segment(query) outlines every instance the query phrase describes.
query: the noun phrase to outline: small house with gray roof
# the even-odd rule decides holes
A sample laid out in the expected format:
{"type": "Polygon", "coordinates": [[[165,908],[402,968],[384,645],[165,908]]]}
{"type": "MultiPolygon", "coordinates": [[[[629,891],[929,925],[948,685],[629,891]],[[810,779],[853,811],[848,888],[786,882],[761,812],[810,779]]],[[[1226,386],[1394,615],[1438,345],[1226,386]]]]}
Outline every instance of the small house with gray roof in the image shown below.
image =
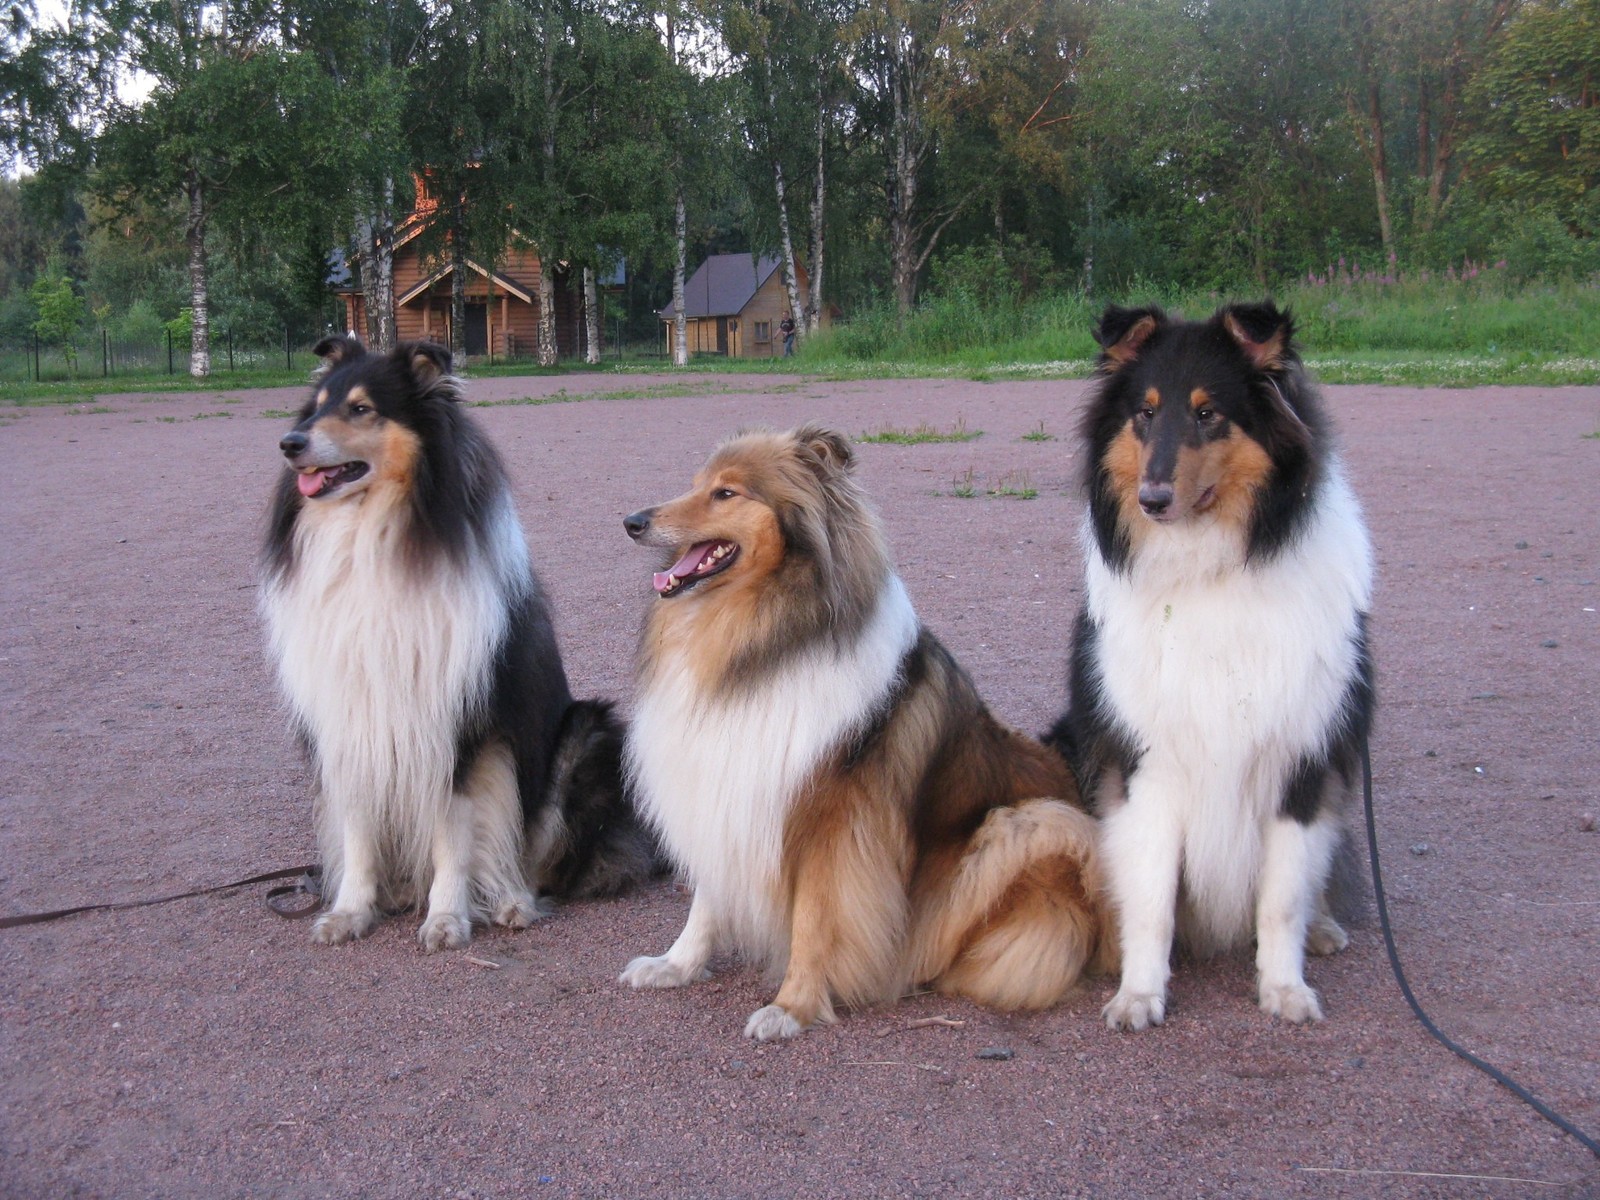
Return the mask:
{"type": "MultiPolygon", "coordinates": [[[[783,356],[783,337],[779,324],[791,312],[778,257],[736,253],[709,256],[686,282],[684,292],[687,340],[689,353],[710,353],[746,358],[783,356]]],[[[671,303],[659,310],[667,354],[672,354],[674,311],[671,303]]],[[[808,290],[808,278],[803,266],[796,262],[797,283],[802,296],[808,290]]],[[[831,315],[825,309],[823,319],[825,324],[831,315]]]]}

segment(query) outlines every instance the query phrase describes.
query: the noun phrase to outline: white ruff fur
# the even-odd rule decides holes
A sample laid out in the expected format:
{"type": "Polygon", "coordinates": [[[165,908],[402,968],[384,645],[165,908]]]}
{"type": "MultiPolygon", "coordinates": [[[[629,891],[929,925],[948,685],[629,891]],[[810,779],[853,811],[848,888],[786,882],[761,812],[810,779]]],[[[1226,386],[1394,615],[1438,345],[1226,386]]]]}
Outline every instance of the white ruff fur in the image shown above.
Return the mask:
{"type": "Polygon", "coordinates": [[[1303,756],[1323,751],[1356,668],[1357,617],[1370,609],[1373,567],[1370,545],[1357,503],[1337,463],[1332,461],[1302,535],[1268,563],[1245,566],[1243,534],[1197,516],[1171,525],[1147,524],[1123,575],[1109,569],[1085,521],[1088,610],[1099,627],[1099,672],[1105,697],[1129,741],[1143,752],[1130,781],[1108,779],[1101,798],[1107,864],[1123,930],[1123,988],[1108,1010],[1108,1020],[1136,1028],[1161,1021],[1180,874],[1183,910],[1178,930],[1201,953],[1243,944],[1257,932],[1263,1006],[1274,1012],[1268,992],[1297,989],[1310,999],[1290,1000],[1281,1014],[1298,1021],[1321,1014],[1301,977],[1305,927],[1314,917],[1338,835],[1331,814],[1307,827],[1277,815],[1286,784],[1303,756]]]}
{"type": "MultiPolygon", "coordinates": [[[[522,829],[514,767],[504,747],[488,747],[458,794],[451,784],[462,719],[489,699],[494,653],[506,632],[509,606],[530,586],[528,553],[508,497],[500,498],[488,538],[459,566],[442,553],[416,570],[403,557],[404,496],[377,485],[347,499],[305,503],[295,522],[295,565],[285,576],[269,579],[262,596],[271,647],[287,699],[312,743],[319,772],[316,820],[327,893],[334,897],[332,915],[346,918],[343,936],[358,936],[373,919],[380,899],[412,903],[428,890],[430,919],[421,936],[430,947],[461,944],[470,920],[494,909],[533,904],[521,877],[522,829]]],[[[337,923],[319,940],[343,940],[337,923]]]]}
{"type": "Polygon", "coordinates": [[[637,702],[627,741],[628,769],[637,783],[641,806],[695,893],[684,934],[663,959],[638,959],[623,978],[637,986],[671,986],[699,977],[712,951],[724,945],[781,975],[788,957],[788,927],[780,896],[784,824],[797,794],[822,758],[860,727],[893,683],[899,664],[918,636],[918,621],[900,579],[890,574],[872,617],[856,643],[841,649],[822,646],[804,652],[771,677],[730,697],[703,696],[685,659],[663,663],[637,702]]]}

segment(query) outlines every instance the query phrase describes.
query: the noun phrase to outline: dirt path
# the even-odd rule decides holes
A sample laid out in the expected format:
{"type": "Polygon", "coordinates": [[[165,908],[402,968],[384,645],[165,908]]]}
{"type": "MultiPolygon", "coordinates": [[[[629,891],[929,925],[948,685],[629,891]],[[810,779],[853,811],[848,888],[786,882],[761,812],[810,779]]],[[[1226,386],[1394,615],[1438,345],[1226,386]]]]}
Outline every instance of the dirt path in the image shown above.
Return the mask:
{"type": "MultiPolygon", "coordinates": [[[[565,909],[531,932],[483,934],[468,954],[421,955],[404,917],[352,948],[320,949],[262,907],[262,888],[0,933],[0,1193],[7,1197],[1176,1196],[1599,1196],[1600,1163],[1422,1034],[1393,988],[1374,924],[1356,930],[1348,952],[1309,968],[1330,1018],[1311,1030],[1274,1027],[1250,1004],[1251,965],[1241,957],[1178,970],[1167,1027],[1139,1037],[1111,1035],[1096,1019],[1106,984],[1043,1016],[1008,1017],[928,996],[857,1014],[787,1045],[757,1047],[739,1036],[745,1016],[768,998],[758,977],[729,963],[712,983],[672,994],[633,994],[613,981],[628,957],[667,946],[688,902],[665,883],[639,897],[565,909]]],[[[1374,750],[1391,904],[1415,987],[1444,1027],[1600,1135],[1600,834],[1580,827],[1600,806],[1600,389],[1435,391],[1332,388],[1329,396],[1379,546],[1380,592],[1374,627],[1382,703],[1374,750]]],[[[86,405],[0,414],[0,914],[159,894],[310,859],[307,788],[262,656],[252,560],[292,390],[170,397],[110,396],[86,405]]],[[[1039,730],[1062,704],[1066,637],[1080,596],[1074,427],[1080,383],[832,382],[715,377],[688,381],[597,378],[474,381],[468,392],[506,455],[578,691],[621,696],[654,562],[622,535],[621,515],[680,491],[713,442],[742,424],[824,419],[850,432],[961,421],[984,436],[968,444],[860,448],[913,599],[1007,720],[1039,730]],[[512,403],[565,390],[566,404],[512,403]],[[1037,498],[987,497],[1002,486],[1037,498]]]]}

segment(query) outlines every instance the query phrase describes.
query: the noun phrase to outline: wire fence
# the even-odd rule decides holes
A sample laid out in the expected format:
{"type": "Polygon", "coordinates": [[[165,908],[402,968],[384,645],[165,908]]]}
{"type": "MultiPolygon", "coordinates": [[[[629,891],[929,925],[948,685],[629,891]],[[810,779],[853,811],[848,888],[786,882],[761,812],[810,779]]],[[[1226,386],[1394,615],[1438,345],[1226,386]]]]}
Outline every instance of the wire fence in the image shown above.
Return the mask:
{"type": "MultiPolygon", "coordinates": [[[[35,335],[19,345],[0,346],[0,382],[57,382],[81,379],[188,375],[191,350],[187,338],[168,333],[156,338],[132,339],[116,338],[104,327],[78,345],[47,344],[35,335]]],[[[309,370],[314,363],[311,347],[320,336],[285,328],[281,338],[237,337],[229,330],[214,334],[211,340],[211,373],[309,370]]]]}

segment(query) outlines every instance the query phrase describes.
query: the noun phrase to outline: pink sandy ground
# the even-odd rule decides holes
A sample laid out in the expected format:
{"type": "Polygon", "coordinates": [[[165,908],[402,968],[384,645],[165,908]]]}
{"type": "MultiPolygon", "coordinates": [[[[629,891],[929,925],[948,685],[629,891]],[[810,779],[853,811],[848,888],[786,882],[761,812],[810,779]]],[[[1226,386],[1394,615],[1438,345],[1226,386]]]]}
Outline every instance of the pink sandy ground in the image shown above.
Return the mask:
{"type": "MultiPolygon", "coordinates": [[[[1356,929],[1348,952],[1309,968],[1329,1016],[1315,1029],[1276,1027],[1253,1007],[1247,957],[1179,967],[1167,1026],[1140,1036],[1113,1035],[1097,1020],[1106,982],[1043,1015],[1005,1016],[929,995],[859,1013],[789,1044],[757,1046],[740,1037],[744,1018],[770,995],[755,973],[729,962],[711,983],[674,993],[632,993],[614,981],[629,956],[665,948],[686,913],[687,897],[666,881],[628,899],[569,907],[531,931],[484,933],[468,952],[423,956],[411,917],[392,920],[362,944],[325,950],[263,908],[262,888],[0,932],[0,1193],[7,1197],[1600,1196],[1600,1162],[1423,1035],[1391,982],[1374,921],[1356,929]]],[[[1374,746],[1385,864],[1399,940],[1418,993],[1447,1030],[1600,1135],[1600,835],[1582,826],[1600,806],[1600,388],[1437,391],[1344,387],[1327,390],[1378,545],[1381,584],[1374,625],[1383,706],[1374,746]]],[[[90,404],[0,412],[0,913],[158,895],[310,860],[307,777],[273,691],[256,612],[255,551],[293,391],[105,396],[90,404]]],[[[825,420],[851,433],[962,422],[984,434],[972,443],[859,448],[914,601],[1008,721],[1041,730],[1062,705],[1066,639],[1080,596],[1074,429],[1082,383],[690,378],[481,379],[468,387],[474,402],[563,394],[564,403],[476,408],[504,452],[579,693],[627,696],[632,646],[656,562],[622,535],[623,514],[679,492],[713,443],[740,425],[825,420]],[[1034,500],[984,495],[1001,486],[1037,489],[1034,500]]]]}

